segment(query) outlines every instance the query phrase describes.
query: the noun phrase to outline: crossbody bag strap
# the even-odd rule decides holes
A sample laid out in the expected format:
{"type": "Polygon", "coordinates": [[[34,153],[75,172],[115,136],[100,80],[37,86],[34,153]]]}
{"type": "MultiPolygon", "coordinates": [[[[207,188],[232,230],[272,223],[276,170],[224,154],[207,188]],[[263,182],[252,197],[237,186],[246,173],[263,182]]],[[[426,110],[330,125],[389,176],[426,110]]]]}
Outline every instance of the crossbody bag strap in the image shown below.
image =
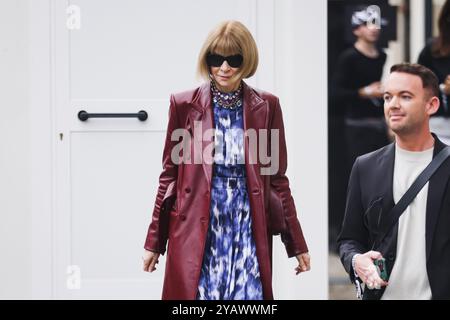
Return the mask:
{"type": "Polygon", "coordinates": [[[430,179],[443,163],[450,155],[450,147],[447,146],[437,154],[425,169],[419,175],[411,186],[397,203],[386,216],[386,220],[383,224],[384,228],[381,229],[385,232],[381,232],[379,237],[377,243],[374,243],[379,245],[392,228],[397,222],[402,214],[424,186],[430,179]]]}

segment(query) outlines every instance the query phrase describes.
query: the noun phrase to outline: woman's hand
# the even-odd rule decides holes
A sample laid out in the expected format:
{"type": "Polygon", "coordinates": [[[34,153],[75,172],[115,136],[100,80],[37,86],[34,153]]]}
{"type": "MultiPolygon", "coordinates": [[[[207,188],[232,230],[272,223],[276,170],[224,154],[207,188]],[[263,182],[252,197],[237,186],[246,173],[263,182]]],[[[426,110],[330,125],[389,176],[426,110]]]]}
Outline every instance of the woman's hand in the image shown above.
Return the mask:
{"type": "Polygon", "coordinates": [[[308,252],[305,253],[301,254],[300,254],[296,256],[297,260],[298,260],[299,264],[295,269],[296,271],[296,275],[297,275],[302,272],[305,272],[310,270],[310,256],[308,252]]]}
{"type": "Polygon", "coordinates": [[[158,261],[160,254],[158,253],[146,250],[145,249],[142,257],[143,261],[143,270],[147,272],[152,272],[156,270],[156,269],[155,265],[160,261],[158,261]]]}

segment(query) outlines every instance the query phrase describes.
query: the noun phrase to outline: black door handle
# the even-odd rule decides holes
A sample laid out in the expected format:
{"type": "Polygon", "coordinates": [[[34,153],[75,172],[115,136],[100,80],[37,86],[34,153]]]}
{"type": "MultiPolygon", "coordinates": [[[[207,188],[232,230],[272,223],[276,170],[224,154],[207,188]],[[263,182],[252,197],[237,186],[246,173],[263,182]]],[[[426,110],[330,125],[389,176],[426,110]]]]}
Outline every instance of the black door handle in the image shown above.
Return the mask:
{"type": "Polygon", "coordinates": [[[137,113],[89,113],[84,110],[80,110],[78,114],[78,117],[80,121],[85,121],[89,119],[90,118],[137,118],[141,121],[145,121],[148,117],[148,113],[146,111],[142,110],[137,113]]]}

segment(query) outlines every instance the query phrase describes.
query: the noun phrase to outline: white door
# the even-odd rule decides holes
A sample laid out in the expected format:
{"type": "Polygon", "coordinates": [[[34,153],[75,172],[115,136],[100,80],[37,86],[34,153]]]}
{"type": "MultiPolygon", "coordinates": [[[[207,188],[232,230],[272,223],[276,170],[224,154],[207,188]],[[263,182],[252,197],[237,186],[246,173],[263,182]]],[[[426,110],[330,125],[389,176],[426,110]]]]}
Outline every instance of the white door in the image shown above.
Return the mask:
{"type": "Polygon", "coordinates": [[[165,261],[160,259],[159,270],[151,275],[141,271],[143,245],[153,208],[161,166],[161,158],[167,120],[169,93],[196,87],[195,71],[197,55],[208,31],[222,20],[237,19],[245,23],[256,37],[264,64],[257,75],[269,80],[249,81],[270,90],[273,76],[272,41],[273,34],[270,16],[271,1],[239,0],[197,0],[193,1],[177,0],[158,1],[154,0],[75,0],[71,1],[53,0],[51,4],[52,85],[55,108],[55,152],[56,156],[55,189],[55,211],[52,217],[53,233],[53,290],[55,298],[109,299],[160,299],[165,261]],[[148,119],[142,122],[136,118],[92,118],[82,122],[77,115],[82,110],[91,113],[136,113],[141,110],[148,112],[148,119]]]}

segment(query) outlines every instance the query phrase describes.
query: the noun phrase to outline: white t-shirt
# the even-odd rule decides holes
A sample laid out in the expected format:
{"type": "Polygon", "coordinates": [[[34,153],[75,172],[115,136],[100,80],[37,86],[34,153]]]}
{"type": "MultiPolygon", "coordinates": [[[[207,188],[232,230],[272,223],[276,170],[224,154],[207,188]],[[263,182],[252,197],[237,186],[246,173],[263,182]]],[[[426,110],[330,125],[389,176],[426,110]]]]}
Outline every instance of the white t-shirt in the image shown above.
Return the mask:
{"type": "MultiPolygon", "coordinates": [[[[422,189],[400,217],[399,223],[396,260],[389,278],[389,283],[381,299],[398,299],[430,300],[432,296],[427,273],[426,264],[426,242],[425,237],[426,215],[426,210],[428,191],[428,182],[422,189]]],[[[399,201],[418,176],[432,160],[434,148],[419,152],[413,152],[402,149],[396,145],[394,170],[393,185],[393,193],[395,204],[399,201]]]]}

